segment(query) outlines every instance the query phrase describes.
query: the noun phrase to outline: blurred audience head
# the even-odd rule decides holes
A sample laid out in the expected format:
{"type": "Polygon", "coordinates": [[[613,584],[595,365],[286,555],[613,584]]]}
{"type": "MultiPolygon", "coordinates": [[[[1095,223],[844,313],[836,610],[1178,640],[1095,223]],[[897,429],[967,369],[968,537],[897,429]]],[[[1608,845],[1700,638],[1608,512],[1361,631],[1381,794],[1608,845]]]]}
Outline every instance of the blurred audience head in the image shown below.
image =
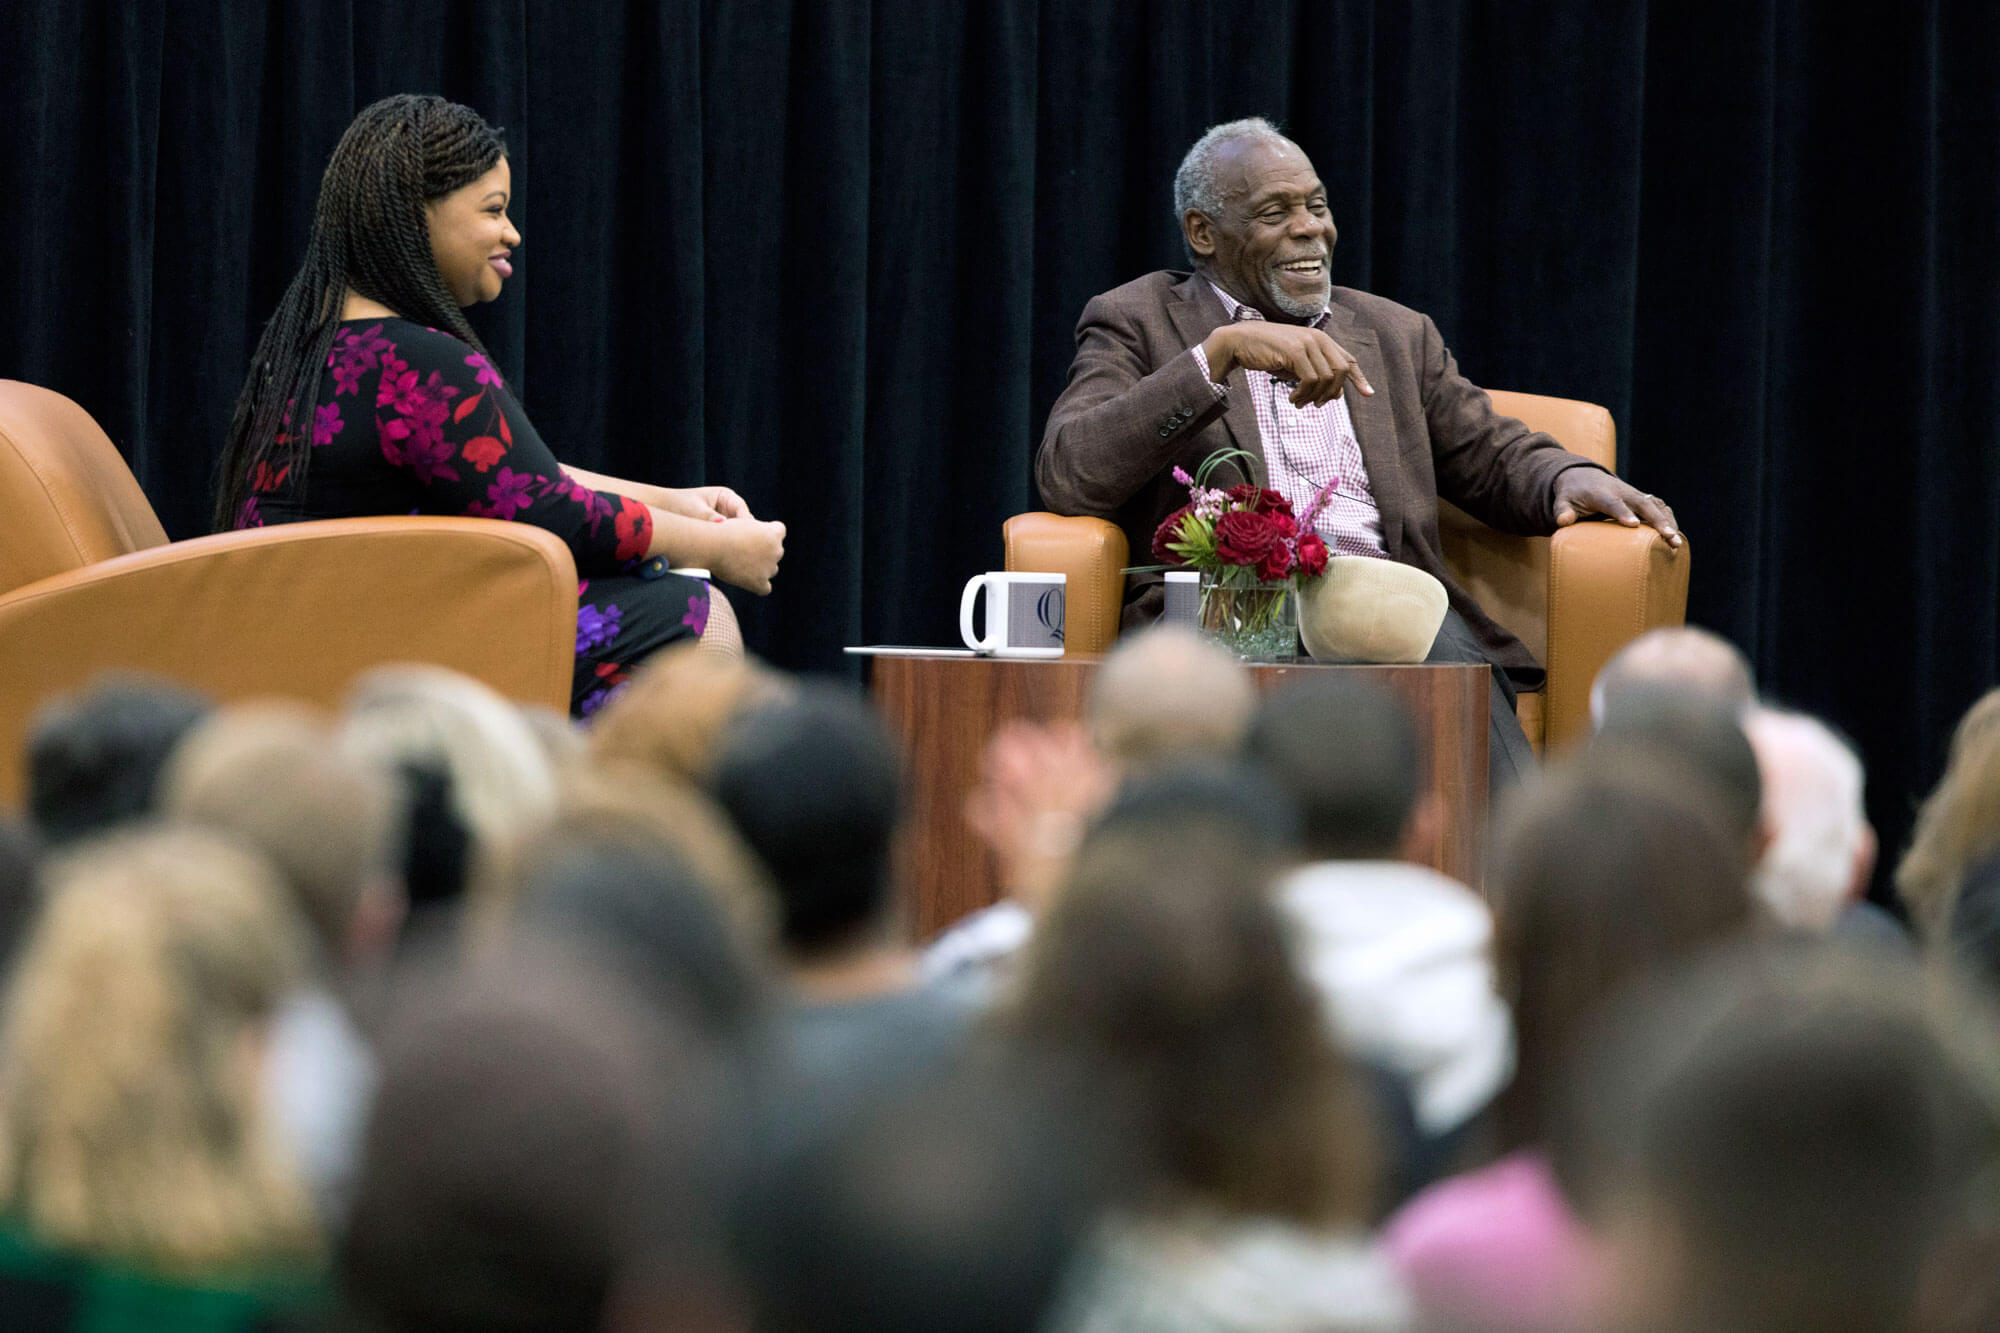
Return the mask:
{"type": "Polygon", "coordinates": [[[1256,702],[1249,674],[1234,656],[1203,635],[1177,626],[1160,626],[1120,639],[1091,681],[1085,704],[1085,724],[1095,746],[1109,760],[1128,769],[1179,759],[1227,756],[1237,748],[1256,702]]]}
{"type": "MultiPolygon", "coordinates": [[[[664,1260],[681,1281],[714,1282],[715,1263],[695,1256],[716,1238],[697,1216],[712,1192],[696,1181],[714,1124],[713,1092],[706,1069],[677,1025],[582,952],[525,943],[452,972],[420,977],[408,985],[382,1043],[383,1079],[369,1127],[355,1202],[337,1266],[348,1301],[377,1328],[427,1333],[564,1331],[608,1327],[640,1270],[664,1260]],[[665,1255],[647,1253],[663,1241],[656,1224],[666,1217],[681,1229],[665,1255]]],[[[700,1306],[717,1294],[703,1285],[682,1294],[700,1306]]]]}
{"type": "Polygon", "coordinates": [[[39,876],[40,848],[30,828],[25,824],[0,813],[0,986],[4,985],[22,941],[32,926],[41,903],[39,876]]]}
{"type": "Polygon", "coordinates": [[[403,836],[401,802],[392,778],[384,770],[341,751],[329,727],[310,711],[288,705],[268,704],[226,707],[195,728],[180,745],[161,779],[161,806],[169,815],[222,831],[263,854],[286,880],[328,963],[336,968],[385,955],[403,913],[402,889],[391,866],[403,836]]]}
{"type": "Polygon", "coordinates": [[[714,766],[711,785],[718,802],[767,869],[778,895],[780,941],[790,953],[810,954],[877,939],[890,926],[893,905],[892,852],[902,815],[901,762],[888,730],[864,698],[833,684],[806,684],[793,699],[746,713],[728,732],[714,766]]]}
{"type": "Polygon", "coordinates": [[[399,865],[413,916],[457,905],[496,847],[518,829],[545,820],[556,804],[557,784],[545,747],[517,708],[481,682],[444,668],[412,665],[379,668],[364,675],[349,693],[340,726],[340,743],[350,754],[396,773],[404,787],[407,834],[399,865]]]}
{"type": "Polygon", "coordinates": [[[753,661],[699,651],[691,642],[661,652],[648,659],[610,703],[593,715],[588,733],[589,752],[599,764],[635,765],[665,779],[699,786],[706,785],[719,748],[730,725],[745,712],[787,699],[792,691],[788,680],[753,661]]]}
{"type": "Polygon", "coordinates": [[[1636,687],[1621,696],[1593,739],[1593,746],[1613,757],[1622,751],[1641,764],[1647,755],[1677,764],[1709,794],[1752,865],[1759,859],[1769,836],[1763,821],[1763,792],[1757,757],[1737,712],[1708,697],[1677,687],[1636,687]]]}
{"type": "Polygon", "coordinates": [[[1401,701],[1379,688],[1331,675],[1307,675],[1270,693],[1259,707],[1246,737],[1246,753],[1292,794],[1303,816],[1306,854],[1319,860],[1403,858],[1422,789],[1422,767],[1415,727],[1401,701]]]}
{"type": "Polygon", "coordinates": [[[938,1328],[997,1333],[1042,1328],[1106,1186],[1106,1161],[1057,1091],[1020,1066],[979,1060],[945,1080],[907,1092],[809,1149],[781,1173],[767,1173],[742,1202],[741,1247],[760,1329],[845,1333],[918,1333],[938,1328]]]}
{"type": "Polygon", "coordinates": [[[477,940],[488,941],[501,936],[526,905],[523,899],[544,851],[569,848],[581,843],[664,849],[713,898],[738,935],[761,954],[775,932],[776,904],[768,874],[725,813],[703,792],[634,767],[583,767],[564,777],[555,809],[547,819],[524,825],[498,843],[481,876],[469,924],[477,940]]]}
{"type": "Polygon", "coordinates": [[[263,860],[205,829],[134,826],[49,861],[45,906],[17,961],[5,998],[4,1067],[0,1067],[0,1184],[6,1210],[48,1243],[177,1273],[205,1273],[309,1256],[318,1243],[306,1188],[280,1143],[259,1077],[263,1035],[282,998],[305,981],[307,932],[278,876],[263,860]]]}
{"type": "Polygon", "coordinates": [[[53,700],[41,709],[32,722],[27,747],[28,811],[43,842],[53,848],[153,811],[158,775],[182,737],[208,713],[210,705],[202,696],[166,680],[135,674],[106,674],[82,690],[53,700]]]}
{"type": "Polygon", "coordinates": [[[1962,970],[1962,974],[1994,996],[2000,996],[2000,852],[1994,852],[1967,871],[1951,901],[1949,918],[1940,936],[1933,938],[1933,953],[1940,951],[1962,970]]]}
{"type": "MultiPolygon", "coordinates": [[[[517,926],[585,944],[623,976],[633,989],[683,1017],[701,1035],[717,1042],[741,1037],[763,1010],[765,981],[760,952],[769,932],[746,925],[745,911],[730,910],[730,893],[749,904],[762,891],[749,868],[747,851],[735,850],[742,882],[725,891],[685,852],[687,820],[676,838],[613,808],[575,808],[531,843],[514,863],[517,926]]],[[[720,838],[735,840],[718,815],[704,810],[720,838]]],[[[690,804],[700,798],[678,791],[690,804]]]]}
{"type": "Polygon", "coordinates": [[[1635,638],[1605,663],[1592,684],[1589,712],[1595,727],[1617,714],[1628,691],[1666,687],[1702,696],[1739,717],[1758,702],[1753,674],[1743,653],[1723,637],[1698,626],[1656,628],[1635,638]]]}
{"type": "Polygon", "coordinates": [[[1986,693],[1961,719],[1950,746],[1945,773],[1920,808],[1909,848],[1895,871],[1895,884],[1918,927],[1931,937],[1943,933],[1961,880],[1974,865],[2000,847],[2000,688],[1986,693]]]}
{"type": "Polygon", "coordinates": [[[1851,746],[1824,723],[1806,714],[1758,707],[1745,720],[1744,729],[1755,753],[1763,790],[1762,817],[1769,839],[1752,878],[1753,888],[1776,922],[1804,932],[1823,933],[1831,929],[1847,905],[1864,895],[1875,864],[1876,838],[1864,808],[1864,777],[1861,761],[1851,746]]]}
{"type": "MultiPolygon", "coordinates": [[[[1935,1327],[1913,1317],[1926,1287],[1935,1288],[1940,1262],[1991,1226],[1991,1187],[2000,1139],[1992,1018],[1971,1013],[1894,957],[1795,945],[1777,950],[1733,949],[1624,996],[1584,1046],[1565,1098],[1556,1164],[1566,1187],[1606,1246],[1613,1329],[1778,1333],[1935,1327]]],[[[1991,1296],[1991,1266],[1972,1296],[1991,1296]]]]}
{"type": "MultiPolygon", "coordinates": [[[[1197,785],[1162,778],[1158,790],[1129,792],[1100,819],[1079,848],[1070,876],[1028,948],[1014,1021],[1022,1040],[1052,1055],[1074,1060],[1101,1086],[1101,1111],[1118,1121],[1117,1139],[1140,1146],[1151,1160],[1148,1204],[1194,1204],[1227,1213],[1272,1216],[1309,1225],[1365,1218],[1374,1202],[1371,1130],[1358,1082],[1325,1034],[1320,1004],[1294,966],[1290,938],[1268,890],[1285,846],[1254,807],[1283,805],[1282,795],[1254,801],[1251,818],[1204,800],[1197,785]]],[[[1234,787],[1254,790],[1255,779],[1244,773],[1234,787]]]]}
{"type": "Polygon", "coordinates": [[[1585,1024],[1620,986],[1748,930],[1754,918],[1741,840],[1711,799],[1668,759],[1649,759],[1643,752],[1592,751],[1544,775],[1517,795],[1496,828],[1497,848],[1487,887],[1495,903],[1495,954],[1501,992],[1514,1011],[1517,1049],[1515,1078],[1499,1102],[1501,1135],[1510,1149],[1538,1143],[1543,1136],[1553,1077],[1585,1024]]]}

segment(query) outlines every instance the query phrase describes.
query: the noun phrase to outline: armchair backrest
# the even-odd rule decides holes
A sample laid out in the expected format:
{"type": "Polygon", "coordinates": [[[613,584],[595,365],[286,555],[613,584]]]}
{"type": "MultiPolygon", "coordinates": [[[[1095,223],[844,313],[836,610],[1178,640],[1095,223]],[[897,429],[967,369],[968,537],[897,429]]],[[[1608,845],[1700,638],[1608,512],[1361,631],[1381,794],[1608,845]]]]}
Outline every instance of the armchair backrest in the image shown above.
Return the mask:
{"type": "MultiPolygon", "coordinates": [[[[1452,575],[1484,611],[1518,637],[1542,663],[1548,663],[1548,539],[1514,536],[1491,529],[1451,504],[1440,501],[1440,525],[1444,559],[1452,575]]],[[[1609,411],[1600,405],[1549,396],[1493,390],[1489,394],[1496,412],[1517,418],[1532,429],[1549,434],[1565,448],[1612,470],[1616,465],[1616,429],[1609,411]]]]}
{"type": "Polygon", "coordinates": [[[37,580],[166,543],[168,537],[133,474],[104,432],[80,406],[58,393],[25,383],[0,379],[0,531],[0,595],[37,580]]]}

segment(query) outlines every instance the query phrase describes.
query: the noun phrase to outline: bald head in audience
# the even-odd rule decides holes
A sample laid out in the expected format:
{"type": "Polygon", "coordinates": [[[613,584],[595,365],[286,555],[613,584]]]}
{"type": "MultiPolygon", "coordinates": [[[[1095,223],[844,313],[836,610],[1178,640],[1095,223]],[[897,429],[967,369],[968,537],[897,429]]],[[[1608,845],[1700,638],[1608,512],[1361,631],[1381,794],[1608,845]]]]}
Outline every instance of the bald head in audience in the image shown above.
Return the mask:
{"type": "Polygon", "coordinates": [[[1750,665],[1740,650],[1723,637],[1696,626],[1657,628],[1628,643],[1603,666],[1594,682],[1590,698],[1592,727],[1600,727],[1634,691],[1663,686],[1702,695],[1741,715],[1757,704],[1756,691],[1750,665]]]}
{"type": "Polygon", "coordinates": [[[1086,723],[1094,745],[1109,761],[1126,767],[1151,765],[1164,760],[1233,752],[1247,729],[1257,699],[1247,672],[1231,654],[1197,632],[1167,625],[1122,639],[1094,678],[1086,703],[1086,723]]]}
{"type": "Polygon", "coordinates": [[[1875,863],[1878,842],[1863,805],[1864,778],[1861,761],[1849,744],[1819,720],[1804,714],[1759,707],[1745,720],[1745,731],[1754,749],[1763,787],[1763,821],[1770,840],[1752,881],[1759,896],[1778,922],[1800,931],[1823,932],[1832,927],[1846,906],[1864,894],[1875,863]]]}

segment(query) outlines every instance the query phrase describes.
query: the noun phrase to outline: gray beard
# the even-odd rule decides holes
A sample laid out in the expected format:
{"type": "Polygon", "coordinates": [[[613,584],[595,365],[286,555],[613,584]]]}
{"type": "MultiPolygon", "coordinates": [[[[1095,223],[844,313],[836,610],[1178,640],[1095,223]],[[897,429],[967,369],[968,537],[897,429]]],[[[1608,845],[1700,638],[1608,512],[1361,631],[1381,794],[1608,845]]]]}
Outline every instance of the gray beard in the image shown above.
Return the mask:
{"type": "Polygon", "coordinates": [[[1279,284],[1276,273],[1268,273],[1265,280],[1265,294],[1275,308],[1300,319],[1309,320],[1319,315],[1326,307],[1330,298],[1330,277],[1322,280],[1319,295],[1309,300],[1302,300],[1289,296],[1279,284]]]}

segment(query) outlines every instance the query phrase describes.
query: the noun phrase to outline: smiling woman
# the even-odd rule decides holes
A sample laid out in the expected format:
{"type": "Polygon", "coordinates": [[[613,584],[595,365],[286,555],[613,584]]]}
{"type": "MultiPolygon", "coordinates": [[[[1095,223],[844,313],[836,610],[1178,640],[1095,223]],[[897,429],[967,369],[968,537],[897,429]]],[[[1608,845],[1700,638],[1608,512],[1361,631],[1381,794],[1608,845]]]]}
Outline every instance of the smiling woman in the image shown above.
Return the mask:
{"type": "Polygon", "coordinates": [[[704,579],[670,574],[643,579],[636,570],[650,558],[701,570],[760,595],[768,592],[783,552],[784,525],[756,520],[737,493],[720,485],[683,490],[602,477],[561,465],[536,433],[463,315],[463,307],[499,298],[523,237],[508,218],[513,182],[503,140],[475,111],[437,97],[401,95],[365,107],[342,137],[325,172],[305,259],[262,337],[232,419],[215,517],[218,529],[370,514],[453,514],[532,522],[569,544],[581,578],[572,710],[590,714],[619,689],[637,660],[669,643],[695,637],[711,650],[741,654],[733,613],[704,579]]]}

